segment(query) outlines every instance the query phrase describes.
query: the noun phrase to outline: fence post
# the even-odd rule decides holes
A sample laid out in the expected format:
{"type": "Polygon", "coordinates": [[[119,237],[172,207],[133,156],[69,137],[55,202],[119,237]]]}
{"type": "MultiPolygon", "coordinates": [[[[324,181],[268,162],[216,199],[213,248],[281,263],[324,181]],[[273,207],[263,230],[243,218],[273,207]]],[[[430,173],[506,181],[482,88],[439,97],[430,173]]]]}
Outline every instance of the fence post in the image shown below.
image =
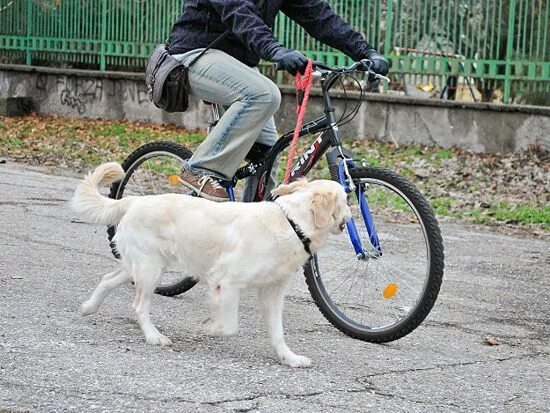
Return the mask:
{"type": "Polygon", "coordinates": [[[106,49],[106,39],[107,17],[107,0],[101,0],[101,30],[100,53],[100,71],[105,71],[106,67],[106,55],[105,57],[106,49]]]}
{"type": "Polygon", "coordinates": [[[505,75],[504,94],[503,99],[504,103],[509,103],[510,98],[512,75],[511,71],[512,67],[513,49],[513,45],[515,26],[515,16],[516,0],[510,0],[509,7],[509,11],[507,33],[506,60],[505,75]]]}
{"type": "Polygon", "coordinates": [[[393,0],[388,0],[387,4],[386,21],[386,29],[384,43],[384,55],[388,58],[391,51],[392,32],[393,16],[393,0]]]}
{"type": "Polygon", "coordinates": [[[33,15],[32,10],[33,10],[32,5],[32,0],[27,0],[27,15],[26,42],[25,46],[26,50],[26,65],[31,65],[32,61],[31,50],[30,51],[31,39],[30,41],[33,15]]]}

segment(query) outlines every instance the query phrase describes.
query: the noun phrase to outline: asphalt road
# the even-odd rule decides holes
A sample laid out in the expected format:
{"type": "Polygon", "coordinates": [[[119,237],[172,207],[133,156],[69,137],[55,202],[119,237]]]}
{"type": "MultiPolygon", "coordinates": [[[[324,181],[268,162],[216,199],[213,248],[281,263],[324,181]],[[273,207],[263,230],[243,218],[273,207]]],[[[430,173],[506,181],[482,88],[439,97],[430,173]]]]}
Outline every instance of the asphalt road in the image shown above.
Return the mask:
{"type": "Polygon", "coordinates": [[[75,178],[47,175],[13,163],[0,164],[0,411],[48,411],[315,412],[385,411],[389,412],[480,411],[540,412],[550,409],[550,241],[501,236],[454,224],[442,225],[446,252],[446,271],[440,297],[427,321],[407,337],[386,345],[369,344],[348,338],[326,322],[309,297],[302,277],[295,278],[285,307],[286,340],[294,351],[312,358],[314,365],[309,369],[294,369],[278,364],[272,353],[254,296],[245,296],[242,305],[242,329],[237,337],[213,338],[204,334],[201,323],[206,313],[204,291],[200,286],[177,298],[156,297],[153,304],[153,321],[175,343],[169,349],[147,346],[130,310],[134,292],[129,284],[110,295],[98,314],[84,319],[77,310],[99,280],[99,276],[113,267],[103,227],[81,223],[65,205],[76,185],[75,178]],[[484,339],[494,337],[499,345],[489,346],[484,339]]]}

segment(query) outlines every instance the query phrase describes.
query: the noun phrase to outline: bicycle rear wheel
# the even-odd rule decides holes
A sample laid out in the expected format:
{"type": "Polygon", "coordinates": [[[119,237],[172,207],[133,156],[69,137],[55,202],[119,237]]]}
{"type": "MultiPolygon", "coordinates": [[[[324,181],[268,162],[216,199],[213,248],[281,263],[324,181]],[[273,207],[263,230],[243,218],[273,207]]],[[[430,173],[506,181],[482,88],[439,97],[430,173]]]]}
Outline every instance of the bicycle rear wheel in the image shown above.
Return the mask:
{"type": "Polygon", "coordinates": [[[323,314],[334,326],[351,337],[370,342],[386,342],[399,339],[414,330],[426,317],[435,303],[442,280],[444,265],[443,245],[438,224],[428,203],[418,190],[403,177],[389,170],[378,168],[351,168],[350,173],[358,190],[350,195],[350,205],[362,248],[362,253],[358,254],[347,237],[331,237],[325,248],[312,256],[305,266],[306,281],[313,299],[323,314]],[[367,229],[366,217],[370,212],[377,236],[373,237],[367,229]]]}
{"type": "MultiPolygon", "coordinates": [[[[183,161],[191,157],[192,153],[184,147],[174,142],[161,141],[148,143],[138,148],[129,155],[121,165],[126,173],[125,177],[111,186],[109,197],[115,199],[120,199],[124,196],[136,196],[153,195],[177,192],[180,188],[174,186],[170,178],[177,176],[181,173],[183,161]]],[[[181,294],[187,291],[197,283],[195,279],[182,273],[176,268],[168,267],[163,274],[160,283],[154,293],[166,296],[173,296],[181,294]]],[[[107,231],[112,251],[116,258],[120,257],[113,239],[116,232],[116,226],[110,226],[107,231]]]]}

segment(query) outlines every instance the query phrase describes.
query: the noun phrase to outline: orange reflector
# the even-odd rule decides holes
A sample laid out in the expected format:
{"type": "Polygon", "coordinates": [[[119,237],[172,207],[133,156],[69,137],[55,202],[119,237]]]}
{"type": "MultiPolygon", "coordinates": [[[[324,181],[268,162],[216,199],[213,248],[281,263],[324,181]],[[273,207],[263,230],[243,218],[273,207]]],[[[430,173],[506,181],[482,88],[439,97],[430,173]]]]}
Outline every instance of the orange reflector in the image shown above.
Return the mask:
{"type": "Polygon", "coordinates": [[[393,297],[397,291],[398,287],[397,284],[391,283],[384,289],[383,294],[384,298],[389,299],[393,297]]]}
{"type": "Polygon", "coordinates": [[[174,185],[179,185],[180,183],[180,178],[176,175],[170,175],[168,178],[169,184],[174,185]]]}

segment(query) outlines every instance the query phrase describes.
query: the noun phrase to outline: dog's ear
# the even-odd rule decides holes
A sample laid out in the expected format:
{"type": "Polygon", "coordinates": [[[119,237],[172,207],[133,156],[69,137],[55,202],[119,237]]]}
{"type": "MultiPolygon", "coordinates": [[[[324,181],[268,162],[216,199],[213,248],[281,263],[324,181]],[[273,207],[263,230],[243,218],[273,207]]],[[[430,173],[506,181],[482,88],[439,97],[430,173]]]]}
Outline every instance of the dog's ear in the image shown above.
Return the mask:
{"type": "Polygon", "coordinates": [[[272,191],[272,194],[279,196],[282,196],[290,194],[306,187],[308,183],[308,181],[304,178],[297,180],[289,184],[283,185],[281,185],[272,191]]]}
{"type": "Polygon", "coordinates": [[[335,195],[331,192],[325,191],[314,192],[312,199],[311,205],[311,209],[313,214],[315,226],[318,228],[323,228],[327,226],[334,212],[336,203],[336,199],[335,195]]]}

